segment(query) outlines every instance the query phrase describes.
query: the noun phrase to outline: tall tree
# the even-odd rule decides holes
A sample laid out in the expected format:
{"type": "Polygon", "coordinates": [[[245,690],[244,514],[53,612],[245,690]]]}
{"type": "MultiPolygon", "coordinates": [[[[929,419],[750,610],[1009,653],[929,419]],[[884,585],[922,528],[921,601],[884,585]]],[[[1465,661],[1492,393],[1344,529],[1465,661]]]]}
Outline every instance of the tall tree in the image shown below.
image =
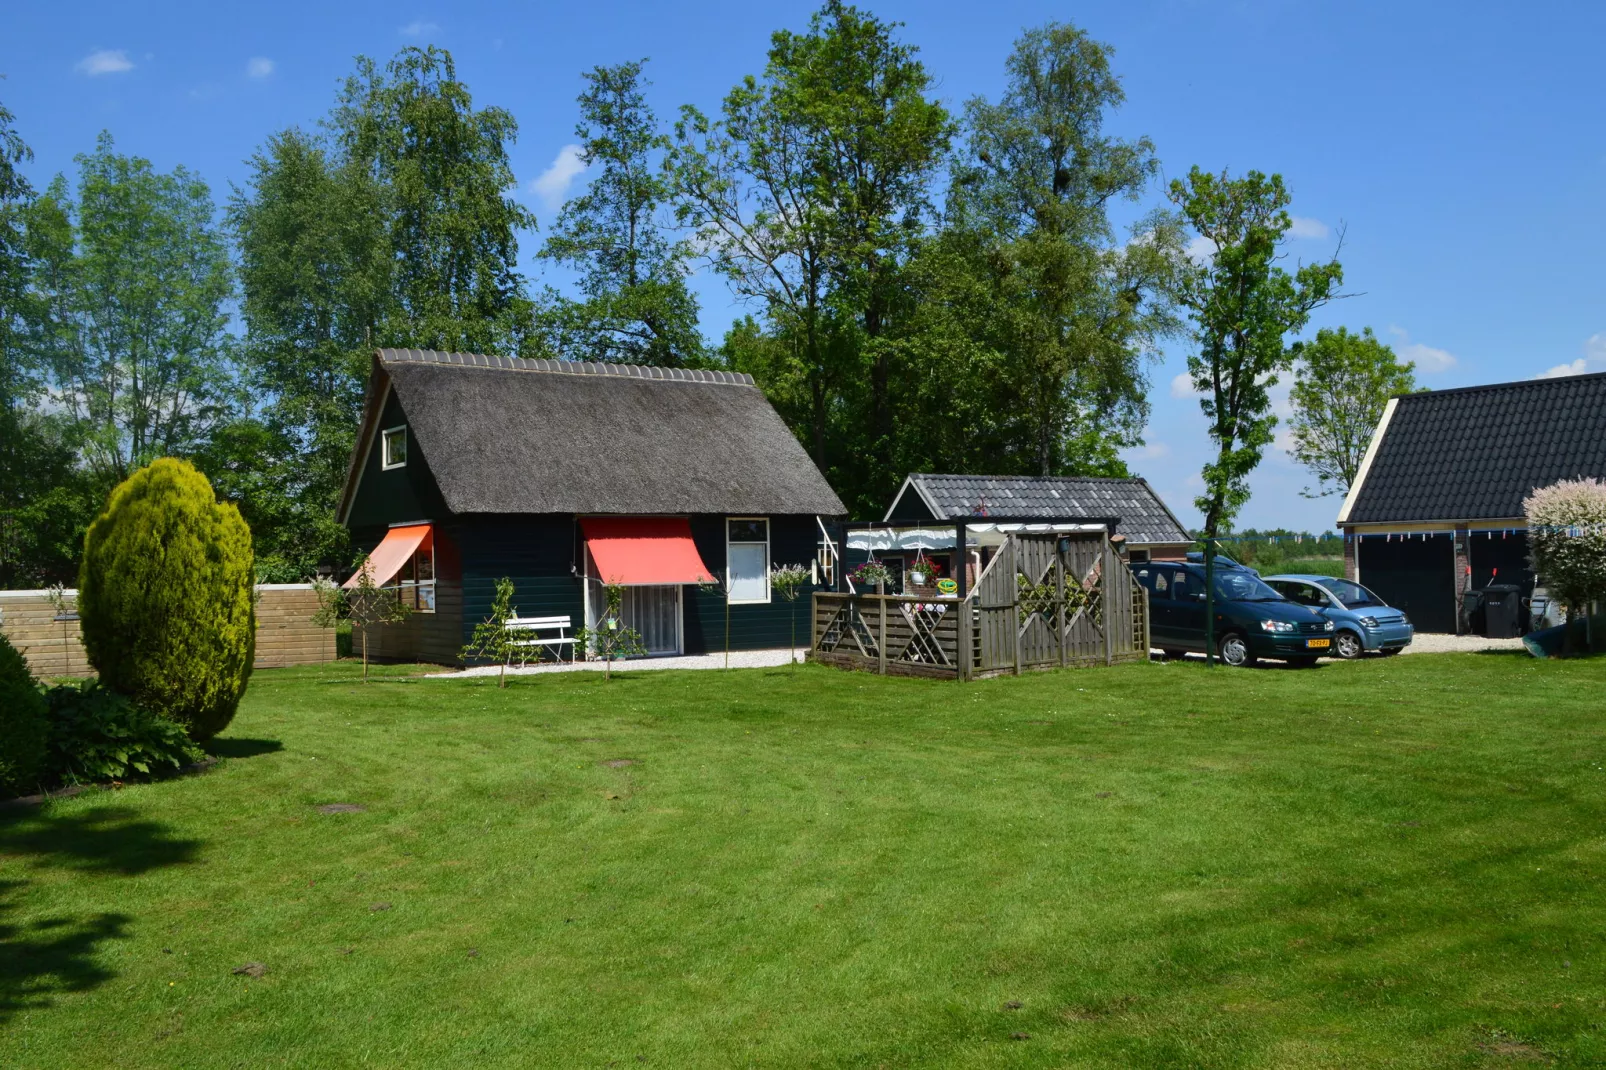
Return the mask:
{"type": "Polygon", "coordinates": [[[697,324],[698,304],[686,285],[687,248],[670,234],[664,216],[670,196],[670,181],[660,165],[669,143],[645,97],[644,60],[595,69],[583,75],[587,84],[579,99],[582,120],[576,126],[582,161],[593,174],[584,193],[563,205],[539,256],[577,271],[583,301],[554,296],[551,309],[556,347],[567,356],[650,365],[690,366],[704,363],[704,344],[697,324]]]}
{"type": "Polygon", "coordinates": [[[1415,391],[1414,363],[1401,363],[1391,348],[1378,340],[1370,327],[1357,336],[1342,328],[1319,330],[1313,342],[1295,344],[1291,352],[1298,362],[1291,397],[1295,410],[1290,424],[1294,443],[1293,455],[1316,475],[1319,489],[1302,492],[1309,498],[1349,492],[1389,397],[1415,391]]]}
{"type": "Polygon", "coordinates": [[[517,270],[518,233],[534,226],[534,218],[508,195],[515,185],[508,150],[518,131],[511,115],[497,107],[477,109],[445,50],[406,48],[381,71],[373,61],[360,56],[319,136],[292,129],[276,135],[252,158],[249,181],[230,201],[229,223],[239,243],[245,362],[253,385],[267,403],[257,419],[229,427],[199,459],[225,496],[251,494],[240,505],[257,530],[259,555],[267,565],[301,575],[319,562],[338,560],[344,543],[332,513],[350,455],[372,348],[386,346],[532,354],[543,352],[523,278],[517,270]]]}
{"type": "Polygon", "coordinates": [[[954,268],[969,271],[979,304],[964,317],[976,341],[1002,354],[997,410],[1009,426],[1000,445],[1009,468],[1046,475],[1118,467],[1117,448],[1136,443],[1146,420],[1144,357],[1151,357],[1159,340],[1179,327],[1171,297],[1182,248],[1180,226],[1167,212],[1151,213],[1139,222],[1130,241],[1118,242],[1108,214],[1113,200],[1137,201],[1159,168],[1149,139],[1127,141],[1105,134],[1104,121],[1125,99],[1110,63],[1111,50],[1072,25],[1053,23],[1022,35],[1006,63],[1009,84],[997,104],[976,97],[966,105],[966,146],[953,168],[947,221],[950,233],[965,236],[953,246],[967,251],[954,268]]]}
{"type": "Polygon", "coordinates": [[[1334,297],[1343,277],[1338,259],[1298,267],[1292,275],[1276,263],[1292,221],[1286,209],[1290,201],[1281,176],[1251,171],[1239,178],[1208,173],[1194,166],[1186,179],[1171,182],[1170,196],[1192,228],[1214,248],[1206,260],[1183,271],[1178,298],[1193,318],[1196,350],[1188,356],[1188,371],[1201,400],[1215,454],[1202,468],[1206,491],[1194,501],[1204,515],[1204,536],[1214,538],[1227,527],[1249,497],[1248,478],[1272,440],[1276,422],[1269,391],[1295,359],[1284,338],[1304,328],[1312,311],[1334,297]]]}
{"type": "Polygon", "coordinates": [[[894,39],[895,26],[834,0],[813,15],[807,33],[775,32],[763,78],[748,77],[726,96],[718,121],[685,107],[671,155],[682,222],[695,229],[711,263],[726,276],[736,294],[760,305],[787,358],[788,369],[758,368],[801,393],[777,398],[784,409],[803,409],[803,439],[855,509],[883,500],[899,478],[892,470],[892,355],[886,339],[899,303],[899,277],[922,230],[927,186],[952,133],[947,110],[927,96],[932,81],[913,48],[894,39]]]}
{"type": "Polygon", "coordinates": [[[451,53],[433,46],[403,48],[381,74],[371,59],[359,57],[357,73],[348,79],[329,124],[344,154],[370,174],[383,192],[383,208],[391,245],[393,302],[383,330],[386,337],[420,347],[479,352],[514,352],[533,344],[525,282],[517,270],[518,232],[535,227],[534,217],[508,195],[517,185],[506,150],[517,138],[517,125],[510,113],[496,106],[475,110],[468,87],[458,79],[451,53]]]}
{"type": "Polygon", "coordinates": [[[76,203],[59,180],[47,191],[53,234],[43,242],[35,282],[49,315],[49,342],[59,402],[82,429],[85,461],[102,486],[108,487],[158,456],[186,453],[204,440],[210,429],[228,417],[236,401],[225,305],[233,290],[228,254],[206,183],[183,167],[161,174],[147,160],[118,154],[109,134],[101,134],[95,152],[80,156],[76,203]]]}

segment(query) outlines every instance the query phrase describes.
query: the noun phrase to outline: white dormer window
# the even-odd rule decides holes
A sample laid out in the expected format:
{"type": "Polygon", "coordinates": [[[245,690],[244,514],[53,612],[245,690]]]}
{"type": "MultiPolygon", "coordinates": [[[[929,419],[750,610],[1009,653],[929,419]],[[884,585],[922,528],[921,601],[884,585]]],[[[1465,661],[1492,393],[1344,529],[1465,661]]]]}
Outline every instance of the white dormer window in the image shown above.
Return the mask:
{"type": "Polygon", "coordinates": [[[405,466],[407,459],[407,441],[406,426],[402,425],[382,431],[382,470],[388,470],[405,466]]]}

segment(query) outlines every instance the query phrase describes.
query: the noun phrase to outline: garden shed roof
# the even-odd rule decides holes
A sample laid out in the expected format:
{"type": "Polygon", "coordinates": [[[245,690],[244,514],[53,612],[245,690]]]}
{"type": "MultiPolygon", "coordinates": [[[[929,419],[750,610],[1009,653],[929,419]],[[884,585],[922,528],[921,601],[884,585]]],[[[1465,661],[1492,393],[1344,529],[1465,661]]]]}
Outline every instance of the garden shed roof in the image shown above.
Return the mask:
{"type": "Polygon", "coordinates": [[[1432,522],[1514,519],[1523,516],[1523,499],[1535,489],[1563,479],[1583,477],[1606,478],[1606,373],[1522,381],[1403,395],[1390,401],[1338,521],[1342,524],[1432,522]]]}
{"type": "Polygon", "coordinates": [[[957,475],[916,473],[909,476],[886,513],[886,519],[978,520],[991,517],[1013,520],[1114,520],[1114,531],[1134,544],[1185,544],[1191,542],[1190,534],[1143,478],[957,475]]]}
{"type": "Polygon", "coordinates": [[[353,497],[364,450],[372,441],[387,392],[394,392],[405,412],[410,434],[436,480],[447,507],[454,513],[577,513],[642,515],[695,513],[840,515],[847,511],[805,451],[748,375],[724,371],[690,370],[400,349],[378,350],[363,431],[343,500],[353,497]]]}

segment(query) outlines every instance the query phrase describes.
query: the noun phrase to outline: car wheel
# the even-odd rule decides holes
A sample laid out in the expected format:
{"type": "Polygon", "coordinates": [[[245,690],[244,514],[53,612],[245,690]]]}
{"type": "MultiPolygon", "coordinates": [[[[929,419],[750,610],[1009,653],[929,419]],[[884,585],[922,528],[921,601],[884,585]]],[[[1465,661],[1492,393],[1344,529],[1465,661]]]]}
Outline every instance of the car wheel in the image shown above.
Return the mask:
{"type": "Polygon", "coordinates": [[[1255,657],[1249,647],[1247,640],[1241,633],[1229,632],[1221,638],[1218,644],[1218,654],[1222,662],[1233,667],[1244,667],[1254,663],[1255,657]]]}
{"type": "Polygon", "coordinates": [[[1333,649],[1336,656],[1341,659],[1352,660],[1360,657],[1364,652],[1364,644],[1358,635],[1348,630],[1340,630],[1335,636],[1333,642],[1333,649]]]}

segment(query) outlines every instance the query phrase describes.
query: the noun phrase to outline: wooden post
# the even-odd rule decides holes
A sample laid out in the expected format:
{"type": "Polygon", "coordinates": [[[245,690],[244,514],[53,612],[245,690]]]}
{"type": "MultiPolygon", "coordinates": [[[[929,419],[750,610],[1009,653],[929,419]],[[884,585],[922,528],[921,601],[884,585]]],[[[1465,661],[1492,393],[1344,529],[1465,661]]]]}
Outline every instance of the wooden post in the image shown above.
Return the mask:
{"type": "Polygon", "coordinates": [[[810,654],[818,651],[819,640],[823,634],[819,624],[819,615],[818,590],[812,590],[811,595],[811,615],[809,627],[810,641],[810,654]]]}
{"type": "Polygon", "coordinates": [[[1108,538],[1101,540],[1100,599],[1103,622],[1102,630],[1103,634],[1106,666],[1113,664],[1113,608],[1109,597],[1113,579],[1112,555],[1108,538]]]}
{"type": "Polygon", "coordinates": [[[972,607],[969,598],[961,598],[956,607],[956,628],[959,678],[967,682],[973,678],[974,628],[972,607]]]}
{"type": "Polygon", "coordinates": [[[1009,553],[1007,572],[1011,598],[1010,623],[1013,654],[1013,674],[1019,676],[1022,672],[1021,621],[1021,604],[1019,586],[1019,547],[1015,544],[1015,535],[1009,535],[1006,540],[1005,548],[1009,553]]]}
{"type": "Polygon", "coordinates": [[[881,675],[886,675],[887,669],[887,653],[886,649],[887,623],[887,597],[884,592],[884,586],[878,583],[878,600],[880,604],[877,644],[878,670],[881,675]]]}
{"type": "Polygon", "coordinates": [[[1056,537],[1054,548],[1054,569],[1056,580],[1056,633],[1059,665],[1063,669],[1067,664],[1065,614],[1066,588],[1064,564],[1064,555],[1059,548],[1059,541],[1056,537]]]}
{"type": "Polygon", "coordinates": [[[966,546],[967,534],[966,524],[963,520],[955,521],[955,552],[952,560],[954,564],[953,578],[957,581],[957,592],[961,600],[969,595],[968,574],[968,551],[966,546]]]}

